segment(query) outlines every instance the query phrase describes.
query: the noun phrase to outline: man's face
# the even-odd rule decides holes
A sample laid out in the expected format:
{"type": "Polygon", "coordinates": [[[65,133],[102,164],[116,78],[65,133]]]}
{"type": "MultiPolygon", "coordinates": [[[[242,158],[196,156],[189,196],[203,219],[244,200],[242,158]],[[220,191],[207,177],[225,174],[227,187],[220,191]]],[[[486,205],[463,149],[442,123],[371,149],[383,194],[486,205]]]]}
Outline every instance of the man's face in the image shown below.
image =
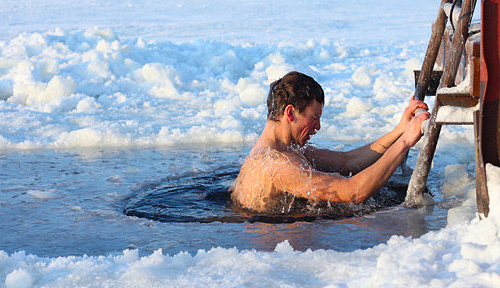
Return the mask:
{"type": "Polygon", "coordinates": [[[322,113],[323,105],[315,100],[313,100],[310,104],[306,106],[305,110],[301,113],[296,113],[296,118],[292,125],[292,132],[293,142],[300,145],[300,146],[304,146],[313,134],[314,135],[321,128],[320,123],[320,118],[322,113]]]}

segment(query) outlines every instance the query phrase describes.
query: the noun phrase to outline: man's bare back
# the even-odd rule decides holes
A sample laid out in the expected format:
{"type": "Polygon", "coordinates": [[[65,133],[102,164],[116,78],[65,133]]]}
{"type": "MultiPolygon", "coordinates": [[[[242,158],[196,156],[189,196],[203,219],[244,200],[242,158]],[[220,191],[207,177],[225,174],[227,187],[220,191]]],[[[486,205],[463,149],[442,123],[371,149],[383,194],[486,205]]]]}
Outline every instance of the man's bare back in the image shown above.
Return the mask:
{"type": "Polygon", "coordinates": [[[311,181],[312,166],[306,158],[302,155],[301,151],[290,149],[289,151],[281,152],[269,147],[264,147],[250,153],[245,162],[241,168],[240,173],[233,186],[232,200],[240,206],[253,210],[275,214],[286,213],[291,209],[296,197],[300,197],[300,195],[296,195],[295,189],[289,187],[300,186],[303,192],[312,196],[314,195],[314,188],[311,181]],[[283,171],[289,169],[295,169],[293,178],[287,177],[283,171]]]}

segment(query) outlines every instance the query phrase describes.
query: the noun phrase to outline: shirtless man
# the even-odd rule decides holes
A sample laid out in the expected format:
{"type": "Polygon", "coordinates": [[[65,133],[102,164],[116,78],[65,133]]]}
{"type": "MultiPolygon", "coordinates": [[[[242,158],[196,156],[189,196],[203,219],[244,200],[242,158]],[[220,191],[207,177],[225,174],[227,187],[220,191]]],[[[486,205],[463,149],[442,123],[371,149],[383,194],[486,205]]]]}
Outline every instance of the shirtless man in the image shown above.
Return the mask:
{"type": "Polygon", "coordinates": [[[256,211],[270,213],[282,213],[287,212],[285,205],[292,203],[296,197],[308,199],[313,204],[322,201],[354,203],[364,202],[371,196],[380,190],[403,160],[411,146],[415,145],[421,137],[421,123],[431,116],[427,111],[414,116],[417,108],[428,110],[427,104],[411,99],[409,105],[405,110],[399,123],[394,129],[371,144],[346,152],[338,152],[304,145],[321,128],[320,119],[324,103],[324,93],[321,87],[313,78],[298,72],[291,72],[271,84],[267,101],[268,111],[267,122],[261,135],[246,159],[232,188],[231,198],[238,206],[256,211]]]}

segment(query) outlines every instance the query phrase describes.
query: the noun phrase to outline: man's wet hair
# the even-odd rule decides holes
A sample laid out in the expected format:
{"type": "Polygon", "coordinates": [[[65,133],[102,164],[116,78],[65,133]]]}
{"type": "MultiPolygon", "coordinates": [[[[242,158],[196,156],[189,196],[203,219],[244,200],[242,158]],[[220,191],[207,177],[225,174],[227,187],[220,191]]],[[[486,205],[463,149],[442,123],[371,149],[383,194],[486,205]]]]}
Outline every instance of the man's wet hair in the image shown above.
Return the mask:
{"type": "Polygon", "coordinates": [[[294,106],[300,113],[314,100],[324,105],[324,92],[321,86],[311,77],[299,72],[294,71],[289,73],[271,84],[267,100],[268,112],[267,118],[274,121],[278,121],[279,116],[283,114],[286,106],[290,104],[294,106]]]}

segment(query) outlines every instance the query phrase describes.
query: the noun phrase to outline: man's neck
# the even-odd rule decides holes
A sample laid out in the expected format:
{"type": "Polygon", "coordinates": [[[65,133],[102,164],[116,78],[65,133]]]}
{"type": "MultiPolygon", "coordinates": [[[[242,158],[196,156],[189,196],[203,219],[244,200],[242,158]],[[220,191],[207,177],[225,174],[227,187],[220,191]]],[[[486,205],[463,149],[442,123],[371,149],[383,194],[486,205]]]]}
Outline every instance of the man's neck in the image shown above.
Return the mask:
{"type": "Polygon", "coordinates": [[[264,130],[262,133],[256,146],[259,146],[259,148],[268,147],[272,148],[278,151],[286,151],[288,146],[291,144],[292,140],[291,135],[289,131],[289,127],[285,127],[286,123],[283,123],[283,121],[277,121],[267,120],[264,130]]]}

